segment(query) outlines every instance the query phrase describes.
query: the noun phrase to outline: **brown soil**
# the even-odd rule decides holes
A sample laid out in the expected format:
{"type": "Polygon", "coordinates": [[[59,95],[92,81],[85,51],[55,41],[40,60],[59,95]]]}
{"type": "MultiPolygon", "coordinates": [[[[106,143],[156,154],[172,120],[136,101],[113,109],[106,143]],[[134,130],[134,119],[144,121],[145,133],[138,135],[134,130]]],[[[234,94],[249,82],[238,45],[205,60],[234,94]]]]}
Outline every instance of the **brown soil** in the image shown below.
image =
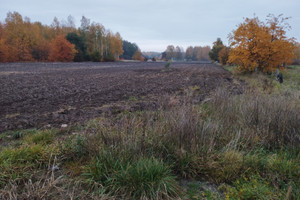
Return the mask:
{"type": "MultiPolygon", "coordinates": [[[[90,119],[100,116],[105,110],[105,105],[119,102],[123,102],[134,97],[138,99],[151,99],[152,107],[156,105],[155,101],[165,94],[172,94],[190,86],[198,86],[202,94],[200,98],[204,98],[208,93],[217,87],[223,85],[233,85],[233,81],[231,75],[226,71],[220,67],[212,64],[188,63],[172,63],[169,71],[164,69],[165,63],[152,62],[136,63],[114,62],[116,63],[18,63],[0,64],[0,133],[9,130],[48,126],[59,126],[62,124],[68,124],[83,123],[90,119]]],[[[134,105],[141,109],[145,106],[143,103],[139,102],[134,105]]]]}

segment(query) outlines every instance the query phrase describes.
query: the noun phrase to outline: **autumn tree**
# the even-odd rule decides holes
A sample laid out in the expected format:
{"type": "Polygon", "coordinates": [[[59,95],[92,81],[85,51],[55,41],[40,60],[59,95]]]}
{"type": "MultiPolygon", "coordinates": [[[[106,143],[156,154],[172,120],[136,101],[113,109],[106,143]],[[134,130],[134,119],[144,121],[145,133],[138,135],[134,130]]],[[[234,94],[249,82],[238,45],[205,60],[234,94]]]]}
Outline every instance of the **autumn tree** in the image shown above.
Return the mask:
{"type": "Polygon", "coordinates": [[[5,36],[5,29],[3,24],[1,22],[0,25],[0,62],[8,62],[8,47],[6,43],[5,36]]]}
{"type": "Polygon", "coordinates": [[[175,58],[176,52],[175,51],[175,47],[173,45],[169,45],[168,47],[167,45],[167,48],[165,52],[166,52],[166,58],[167,60],[171,60],[175,58]]]}
{"type": "Polygon", "coordinates": [[[39,22],[35,22],[30,25],[31,33],[30,33],[33,39],[33,43],[32,50],[31,49],[33,59],[37,61],[47,61],[50,51],[50,42],[55,36],[53,35],[53,38],[49,36],[53,34],[50,34],[51,30],[52,29],[48,29],[48,27],[44,26],[39,22]]]}
{"type": "Polygon", "coordinates": [[[54,17],[53,21],[51,25],[51,27],[54,31],[54,37],[55,37],[62,34],[61,24],[60,23],[57,17],[54,17]]]}
{"type": "Polygon", "coordinates": [[[191,46],[190,46],[186,49],[185,58],[187,60],[192,60],[193,56],[193,54],[194,48],[191,46]]]}
{"type": "Polygon", "coordinates": [[[29,61],[33,60],[31,52],[34,42],[33,35],[32,37],[30,22],[28,18],[27,17],[25,22],[22,17],[19,13],[15,12],[9,12],[6,19],[5,20],[6,23],[5,28],[6,39],[5,44],[7,45],[8,49],[8,61],[29,61]]]}
{"type": "Polygon", "coordinates": [[[192,60],[196,61],[200,61],[201,59],[201,54],[202,48],[199,46],[195,46],[193,49],[193,53],[192,60]]]}
{"type": "Polygon", "coordinates": [[[90,55],[95,53],[98,52],[101,59],[104,57],[104,49],[106,44],[105,43],[105,31],[104,26],[101,25],[101,24],[93,22],[92,24],[88,26],[88,28],[85,32],[85,39],[87,47],[88,52],[90,55]]]}
{"type": "Polygon", "coordinates": [[[66,21],[64,20],[62,20],[61,24],[60,22],[61,26],[61,30],[64,35],[66,35],[71,32],[75,32],[76,31],[75,20],[73,16],[70,15],[68,16],[66,21]]]}
{"type": "Polygon", "coordinates": [[[295,56],[293,62],[295,64],[300,64],[300,43],[298,43],[295,45],[294,54],[295,56]]]}
{"type": "Polygon", "coordinates": [[[178,60],[183,60],[184,55],[184,51],[182,47],[176,46],[175,51],[175,59],[178,60]]]}
{"type": "Polygon", "coordinates": [[[142,61],[145,59],[143,57],[140,49],[138,49],[134,54],[132,58],[133,60],[137,60],[142,61]]]}
{"type": "Polygon", "coordinates": [[[67,62],[73,61],[73,59],[76,53],[75,45],[70,43],[71,42],[67,41],[63,35],[61,35],[57,37],[53,40],[51,44],[51,48],[49,58],[50,61],[54,61],[67,62]]]}
{"type": "Polygon", "coordinates": [[[220,51],[218,55],[218,58],[220,62],[222,65],[226,65],[228,61],[229,53],[229,48],[225,46],[220,50],[220,51]]]}
{"type": "Polygon", "coordinates": [[[210,60],[209,53],[211,49],[211,47],[209,46],[203,46],[201,52],[201,60],[205,61],[209,61],[210,60]]]}
{"type": "Polygon", "coordinates": [[[33,58],[37,61],[48,61],[49,56],[51,48],[50,47],[50,42],[47,41],[47,40],[43,40],[41,41],[33,48],[32,53],[33,58]]]}
{"type": "Polygon", "coordinates": [[[220,38],[216,38],[218,39],[213,43],[213,46],[209,53],[209,56],[211,60],[219,62],[219,53],[224,47],[222,40],[220,38]]]}
{"type": "Polygon", "coordinates": [[[263,22],[258,19],[258,17],[250,18],[246,18],[244,22],[239,25],[237,29],[233,31],[230,40],[231,49],[229,53],[229,62],[237,65],[241,71],[251,71],[258,70],[266,72],[267,71],[275,71],[278,67],[282,67],[291,62],[294,55],[293,51],[295,42],[293,38],[287,38],[286,32],[290,27],[287,22],[288,18],[283,18],[281,14],[277,17],[270,15],[267,18],[266,22],[263,22]]]}
{"type": "Polygon", "coordinates": [[[120,55],[124,54],[123,53],[123,48],[122,39],[119,33],[118,32],[115,34],[111,34],[111,36],[109,41],[110,45],[109,43],[110,49],[110,54],[113,55],[114,59],[115,60],[119,60],[120,55]]]}
{"type": "Polygon", "coordinates": [[[113,61],[115,60],[114,56],[111,52],[111,43],[112,45],[111,41],[113,37],[113,33],[109,30],[107,30],[106,32],[105,30],[104,45],[104,53],[103,60],[106,61],[113,61]]]}

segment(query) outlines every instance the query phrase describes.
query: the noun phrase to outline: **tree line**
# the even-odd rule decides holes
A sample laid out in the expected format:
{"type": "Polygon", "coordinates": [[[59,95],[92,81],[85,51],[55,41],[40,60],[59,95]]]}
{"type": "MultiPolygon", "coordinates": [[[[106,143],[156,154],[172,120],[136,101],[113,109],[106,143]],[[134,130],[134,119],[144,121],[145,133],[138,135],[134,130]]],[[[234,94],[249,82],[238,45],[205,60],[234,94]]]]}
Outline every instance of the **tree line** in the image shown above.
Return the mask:
{"type": "Polygon", "coordinates": [[[111,61],[118,60],[123,53],[122,39],[119,33],[114,33],[107,29],[101,24],[94,22],[91,23],[90,19],[83,16],[81,20],[81,26],[76,29],[73,17],[69,16],[67,20],[61,22],[55,17],[52,24],[50,26],[41,24],[40,22],[31,22],[28,17],[23,18],[18,12],[9,12],[4,23],[0,23],[0,62],[40,61],[58,61],[62,62],[77,61],[111,61]]]}
{"type": "Polygon", "coordinates": [[[203,46],[205,47],[197,46],[194,47],[190,46],[186,49],[186,51],[181,47],[178,46],[174,47],[173,45],[169,45],[166,49],[162,54],[162,59],[167,60],[174,60],[181,61],[179,60],[194,61],[206,61],[210,60],[209,56],[210,48],[209,46],[203,46]]]}

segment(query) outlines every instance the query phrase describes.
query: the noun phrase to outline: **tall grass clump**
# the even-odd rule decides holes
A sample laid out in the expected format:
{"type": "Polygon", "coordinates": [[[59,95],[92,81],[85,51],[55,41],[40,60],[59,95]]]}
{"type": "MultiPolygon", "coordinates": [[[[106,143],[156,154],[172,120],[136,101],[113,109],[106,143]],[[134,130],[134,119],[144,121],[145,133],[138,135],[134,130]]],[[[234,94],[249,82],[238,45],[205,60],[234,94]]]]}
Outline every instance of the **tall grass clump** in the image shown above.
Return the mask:
{"type": "Polygon", "coordinates": [[[142,158],[134,159],[114,150],[107,151],[103,150],[96,158],[92,160],[86,168],[86,172],[83,174],[90,183],[96,182],[104,187],[107,192],[121,197],[127,199],[168,199],[175,196],[178,196],[180,192],[176,178],[171,172],[170,168],[161,161],[153,158],[142,158]]]}

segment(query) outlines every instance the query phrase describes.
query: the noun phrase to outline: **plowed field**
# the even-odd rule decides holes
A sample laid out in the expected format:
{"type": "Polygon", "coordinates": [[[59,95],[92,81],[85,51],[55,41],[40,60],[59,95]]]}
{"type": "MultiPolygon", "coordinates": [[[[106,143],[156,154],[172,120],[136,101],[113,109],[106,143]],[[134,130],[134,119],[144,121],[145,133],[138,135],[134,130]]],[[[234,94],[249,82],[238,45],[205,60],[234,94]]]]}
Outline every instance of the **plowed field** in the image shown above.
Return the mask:
{"type": "Polygon", "coordinates": [[[204,96],[220,85],[231,85],[233,82],[230,74],[220,67],[212,64],[188,63],[172,63],[169,71],[164,69],[165,63],[155,62],[116,62],[114,63],[18,63],[0,64],[0,133],[7,130],[22,129],[27,128],[49,126],[58,126],[65,124],[83,123],[102,114],[104,109],[103,106],[113,103],[125,101],[133,97],[136,98],[150,99],[154,105],[156,100],[163,95],[174,93],[190,86],[197,86],[201,91],[204,96]]]}

